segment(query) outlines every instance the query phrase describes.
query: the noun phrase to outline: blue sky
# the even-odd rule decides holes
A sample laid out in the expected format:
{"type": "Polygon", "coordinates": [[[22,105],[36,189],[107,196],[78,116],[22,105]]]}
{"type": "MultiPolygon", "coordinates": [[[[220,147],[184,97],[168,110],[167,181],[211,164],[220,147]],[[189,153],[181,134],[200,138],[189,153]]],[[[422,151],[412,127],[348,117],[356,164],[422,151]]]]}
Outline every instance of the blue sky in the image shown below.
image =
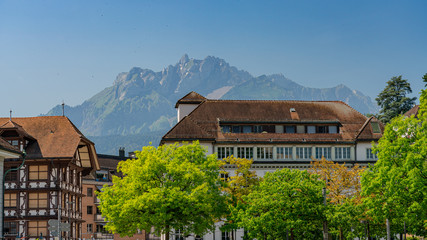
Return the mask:
{"type": "Polygon", "coordinates": [[[209,55],[225,59],[229,63],[254,75],[280,73],[302,85],[312,87],[332,87],[342,83],[373,98],[384,88],[386,83],[392,76],[401,75],[410,82],[416,97],[423,86],[421,78],[427,71],[427,1],[330,1],[326,0],[296,1],[146,1],[40,1],[0,0],[0,73],[2,85],[0,96],[0,116],[8,116],[10,108],[14,111],[14,116],[36,116],[65,101],[69,106],[77,105],[112,84],[118,73],[127,71],[136,66],[158,71],[171,64],[175,64],[185,52],[192,58],[202,59],[209,55]]]}

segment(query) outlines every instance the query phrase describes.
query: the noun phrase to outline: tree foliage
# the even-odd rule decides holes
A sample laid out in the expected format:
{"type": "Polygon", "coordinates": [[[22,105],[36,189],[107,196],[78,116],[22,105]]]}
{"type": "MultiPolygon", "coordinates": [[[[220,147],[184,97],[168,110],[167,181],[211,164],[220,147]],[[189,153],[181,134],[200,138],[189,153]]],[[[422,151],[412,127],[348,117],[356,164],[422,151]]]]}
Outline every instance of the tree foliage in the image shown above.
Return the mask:
{"type": "MultiPolygon", "coordinates": [[[[230,211],[243,201],[243,197],[249,194],[255,186],[259,183],[260,179],[256,174],[251,168],[253,161],[252,159],[238,158],[230,156],[221,160],[221,173],[225,175],[229,175],[225,168],[228,166],[233,166],[234,170],[233,174],[226,179],[222,179],[226,182],[222,190],[226,194],[228,202],[229,207],[228,208],[230,211]]],[[[231,214],[231,212],[228,212],[225,217],[225,223],[222,229],[226,231],[232,231],[238,229],[236,221],[231,214]]],[[[233,234],[232,240],[234,236],[233,234]]]]}
{"type": "Polygon", "coordinates": [[[427,87],[427,72],[423,77],[423,82],[425,83],[425,87],[427,87]]]}
{"type": "Polygon", "coordinates": [[[311,174],[306,171],[284,169],[271,173],[267,173],[259,185],[255,186],[252,192],[243,197],[243,201],[239,203],[238,207],[233,210],[233,213],[239,221],[239,226],[248,231],[249,237],[259,239],[287,239],[286,233],[298,236],[297,239],[317,239],[321,238],[321,228],[324,217],[324,209],[322,191],[324,185],[324,181],[320,181],[317,175],[311,174]]]}
{"type": "Polygon", "coordinates": [[[119,163],[118,170],[123,173],[123,178],[113,177],[113,186],[105,186],[99,196],[101,201],[100,208],[107,221],[106,228],[111,232],[129,236],[133,235],[139,228],[148,231],[153,227],[156,234],[166,234],[167,239],[172,229],[179,229],[185,234],[193,234],[202,235],[214,228],[215,220],[221,217],[225,208],[225,199],[221,191],[222,183],[219,178],[219,164],[215,155],[206,156],[206,150],[196,142],[191,144],[177,145],[164,145],[157,148],[151,146],[145,147],[141,151],[136,153],[136,159],[132,159],[119,163]]]}
{"type": "Polygon", "coordinates": [[[406,95],[413,92],[409,83],[406,79],[402,79],[402,75],[397,77],[392,77],[387,83],[387,85],[384,89],[378,96],[376,100],[378,104],[381,108],[379,115],[379,119],[384,123],[388,123],[392,119],[400,114],[402,114],[411,109],[415,102],[416,97],[412,98],[407,97],[406,95]]]}
{"type": "Polygon", "coordinates": [[[323,158],[320,160],[316,160],[311,163],[311,172],[316,173],[319,177],[319,179],[326,182],[327,196],[328,204],[326,214],[328,222],[329,230],[331,233],[340,237],[340,239],[354,239],[358,234],[362,236],[361,231],[363,228],[360,224],[361,221],[366,220],[364,214],[364,207],[363,209],[360,193],[361,189],[360,180],[361,175],[364,169],[357,164],[351,167],[348,167],[344,164],[339,164],[323,158]]]}
{"type": "Polygon", "coordinates": [[[386,218],[390,220],[395,232],[403,233],[403,222],[406,221],[406,226],[409,233],[421,235],[426,235],[426,226],[423,225],[427,219],[427,174],[426,170],[427,166],[427,91],[423,89],[420,101],[420,105],[418,119],[414,117],[405,117],[401,116],[392,120],[386,127],[383,136],[374,150],[378,156],[378,160],[374,167],[365,172],[362,178],[362,194],[366,197],[365,202],[369,209],[368,214],[374,221],[384,224],[386,218]]]}

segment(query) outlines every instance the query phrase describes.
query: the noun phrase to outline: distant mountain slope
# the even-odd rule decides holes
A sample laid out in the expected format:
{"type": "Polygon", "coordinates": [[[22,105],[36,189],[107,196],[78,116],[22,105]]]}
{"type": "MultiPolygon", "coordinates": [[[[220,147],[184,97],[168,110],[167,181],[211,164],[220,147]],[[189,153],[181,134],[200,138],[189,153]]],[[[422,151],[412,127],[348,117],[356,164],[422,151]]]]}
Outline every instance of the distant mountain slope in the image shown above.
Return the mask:
{"type": "MultiPolygon", "coordinates": [[[[305,87],[298,84],[280,74],[265,76],[254,77],[247,72],[236,68],[221,59],[209,56],[202,60],[191,59],[186,54],[174,66],[170,65],[159,72],[135,67],[128,72],[120,73],[113,84],[84,102],[80,105],[72,107],[66,105],[65,113],[86,136],[135,135],[156,131],[164,132],[176,123],[176,111],[174,107],[175,102],[190,91],[195,91],[209,98],[234,99],[269,99],[314,100],[340,100],[345,102],[362,113],[376,113],[377,109],[371,99],[359,92],[342,85],[331,88],[315,88],[305,87]]],[[[62,109],[59,104],[45,115],[62,115],[62,109]]]]}

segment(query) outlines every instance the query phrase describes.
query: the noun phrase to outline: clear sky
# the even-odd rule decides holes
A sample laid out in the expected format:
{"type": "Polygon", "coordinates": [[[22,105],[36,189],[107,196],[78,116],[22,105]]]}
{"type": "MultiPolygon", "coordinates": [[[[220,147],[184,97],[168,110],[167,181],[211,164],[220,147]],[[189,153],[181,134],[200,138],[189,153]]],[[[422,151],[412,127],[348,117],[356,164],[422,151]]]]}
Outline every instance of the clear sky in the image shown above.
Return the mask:
{"type": "Polygon", "coordinates": [[[47,0],[0,0],[0,116],[8,116],[11,108],[16,116],[36,116],[65,101],[69,106],[77,105],[112,84],[118,73],[128,71],[135,66],[159,71],[168,65],[175,64],[183,54],[187,53],[190,58],[202,59],[209,55],[224,59],[232,65],[256,75],[280,73],[302,85],[312,87],[332,87],[342,83],[373,98],[385,87],[385,83],[393,76],[400,75],[409,80],[416,97],[423,86],[421,78],[427,71],[427,1],[378,1],[366,0],[258,1],[239,0],[191,1],[117,1],[77,0],[69,1],[47,0]]]}

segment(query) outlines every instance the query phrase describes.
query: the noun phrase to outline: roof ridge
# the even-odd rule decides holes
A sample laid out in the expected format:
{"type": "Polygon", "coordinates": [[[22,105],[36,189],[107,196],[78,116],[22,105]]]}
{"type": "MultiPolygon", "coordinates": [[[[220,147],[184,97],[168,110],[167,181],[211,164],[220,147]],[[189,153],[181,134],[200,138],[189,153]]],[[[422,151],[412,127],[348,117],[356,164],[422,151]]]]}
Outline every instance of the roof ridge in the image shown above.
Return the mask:
{"type": "Polygon", "coordinates": [[[358,139],[361,134],[364,130],[368,124],[373,118],[373,116],[372,116],[368,118],[362,126],[355,137],[355,139],[358,139]]]}
{"type": "Polygon", "coordinates": [[[348,106],[350,106],[340,100],[318,100],[320,101],[314,100],[274,100],[256,100],[252,99],[244,100],[223,99],[207,99],[206,102],[224,102],[228,101],[237,102],[241,101],[242,102],[329,102],[342,103],[348,106]]]}

